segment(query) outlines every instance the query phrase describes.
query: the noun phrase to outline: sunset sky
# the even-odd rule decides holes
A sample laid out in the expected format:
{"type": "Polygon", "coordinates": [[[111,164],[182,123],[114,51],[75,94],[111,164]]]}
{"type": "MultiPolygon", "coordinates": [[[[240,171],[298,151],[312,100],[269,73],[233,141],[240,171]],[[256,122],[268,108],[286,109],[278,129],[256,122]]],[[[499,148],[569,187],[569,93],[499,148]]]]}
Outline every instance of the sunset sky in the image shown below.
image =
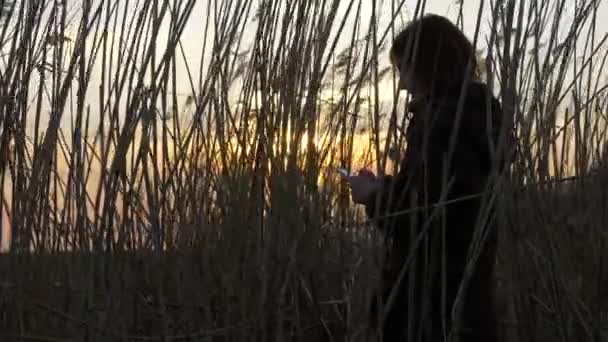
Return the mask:
{"type": "MultiPolygon", "coordinates": [[[[178,94],[184,101],[192,92],[186,69],[186,62],[193,75],[195,87],[199,76],[200,65],[204,35],[204,27],[208,20],[213,21],[211,13],[207,13],[208,1],[197,1],[191,17],[186,25],[181,41],[185,56],[185,61],[179,52],[177,69],[178,77],[182,82],[178,83],[178,94]]],[[[482,3],[484,4],[479,39],[477,46],[478,50],[484,50],[486,46],[485,42],[488,32],[490,17],[490,1],[462,1],[463,7],[464,31],[471,40],[475,32],[477,14],[482,3]]],[[[458,15],[460,1],[430,0],[426,2],[426,13],[433,13],[443,15],[455,21],[458,15]]],[[[96,63],[85,101],[96,113],[99,106],[98,89],[102,84],[100,63],[96,63]]],[[[383,33],[390,28],[392,1],[377,1],[378,5],[379,25],[379,33],[383,33]]],[[[397,32],[402,27],[406,25],[413,16],[415,1],[406,1],[396,20],[396,24],[391,27],[397,32]]],[[[250,47],[254,36],[257,23],[250,19],[239,50],[244,51],[250,47]]],[[[348,21],[343,34],[344,39],[338,39],[338,45],[336,51],[339,52],[348,47],[353,27],[353,18],[348,21]]],[[[362,25],[361,32],[367,32],[370,23],[365,21],[370,17],[372,10],[372,1],[365,0],[361,2],[362,6],[362,25]]],[[[76,1],[69,1],[72,15],[71,33],[74,37],[77,31],[80,2],[76,1]]],[[[567,24],[573,17],[575,1],[571,0],[566,2],[562,36],[567,33],[567,24]]],[[[380,86],[381,101],[392,102],[392,91],[390,82],[383,82],[380,86]]],[[[604,20],[597,20],[597,41],[599,41],[608,30],[608,22],[604,20]]],[[[164,51],[164,41],[166,41],[168,24],[165,29],[159,33],[157,50],[160,54],[164,51]]],[[[599,18],[608,17],[608,2],[602,1],[598,14],[599,18]]],[[[381,68],[389,65],[389,60],[386,52],[380,56],[381,68]]],[[[346,10],[348,1],[343,0],[340,10],[341,15],[335,19],[340,20],[346,10]]],[[[142,1],[129,1],[128,4],[133,8],[132,14],[142,1]]],[[[253,4],[251,14],[253,18],[258,1],[253,4]]],[[[240,90],[235,88],[231,91],[235,98],[240,90]]],[[[33,81],[31,85],[32,90],[36,90],[38,83],[33,81]]],[[[69,117],[64,116],[64,123],[69,123],[69,117]]],[[[210,51],[206,51],[207,61],[210,51]]],[[[208,41],[213,38],[209,34],[208,41]]]]}
{"type": "MultiPolygon", "coordinates": [[[[177,73],[179,81],[177,92],[182,104],[192,92],[187,72],[186,63],[193,75],[195,86],[198,80],[203,43],[205,39],[203,31],[206,23],[214,17],[207,11],[208,1],[197,1],[192,15],[189,19],[181,39],[185,60],[178,51],[177,73]]],[[[458,14],[459,2],[463,2],[464,31],[471,40],[475,31],[477,16],[481,4],[485,3],[482,17],[477,49],[484,50],[486,46],[485,40],[488,34],[490,15],[490,1],[460,1],[428,0],[425,12],[443,15],[456,22],[458,14]]],[[[396,20],[396,25],[390,26],[392,1],[379,1],[379,35],[392,28],[397,32],[413,18],[413,7],[416,1],[408,1],[396,20]]],[[[100,62],[94,64],[91,82],[84,102],[91,107],[92,125],[99,121],[99,102],[98,91],[101,86],[109,84],[109,78],[102,80],[100,62]]],[[[66,1],[70,9],[71,24],[68,34],[71,38],[75,38],[79,22],[79,10],[81,1],[66,1]]],[[[353,27],[354,15],[351,14],[344,31],[338,40],[337,53],[349,47],[353,27]]],[[[362,19],[361,38],[368,30],[372,9],[372,0],[361,0],[362,8],[362,19]]],[[[393,96],[392,87],[389,76],[380,86],[380,100],[383,105],[391,105],[393,96]]],[[[250,19],[239,51],[245,51],[251,46],[257,23],[250,19]]],[[[574,13],[573,5],[578,1],[569,0],[564,10],[564,22],[559,34],[563,37],[567,32],[569,22],[573,19],[574,13]]],[[[599,42],[608,31],[608,21],[599,19],[597,24],[595,41],[599,42]]],[[[34,78],[30,85],[30,114],[35,110],[34,101],[39,82],[34,78]]],[[[165,29],[159,33],[157,50],[161,55],[164,50],[168,33],[166,24],[165,29]]],[[[63,128],[69,137],[71,122],[69,105],[63,116],[63,128]]],[[[601,1],[598,18],[608,18],[608,1],[601,1]]],[[[45,127],[48,119],[48,98],[44,101],[47,107],[43,107],[43,119],[42,126],[45,127]]],[[[380,57],[381,69],[389,65],[389,59],[385,51],[380,57]]],[[[348,1],[343,0],[339,15],[336,19],[340,21],[344,15],[348,1]]],[[[143,0],[127,2],[134,13],[143,0]]],[[[234,86],[230,93],[236,99],[241,89],[234,86]]],[[[259,2],[255,0],[250,16],[252,17],[259,2]]],[[[29,132],[33,131],[33,121],[27,122],[29,132]]],[[[207,61],[210,51],[205,51],[207,61]]],[[[121,9],[125,2],[120,2],[121,9]]],[[[109,35],[118,33],[110,31],[109,35]]],[[[205,38],[211,40],[212,36],[205,38]]]]}

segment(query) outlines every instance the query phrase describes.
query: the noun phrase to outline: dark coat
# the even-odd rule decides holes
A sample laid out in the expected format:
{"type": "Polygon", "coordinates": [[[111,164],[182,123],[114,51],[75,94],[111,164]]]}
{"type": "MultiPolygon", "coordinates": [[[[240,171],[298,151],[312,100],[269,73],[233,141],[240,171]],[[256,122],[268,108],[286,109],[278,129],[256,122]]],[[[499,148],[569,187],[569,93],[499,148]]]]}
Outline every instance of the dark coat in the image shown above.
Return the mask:
{"type": "MultiPolygon", "coordinates": [[[[472,82],[467,87],[462,108],[459,115],[460,88],[437,94],[433,98],[417,99],[409,106],[413,116],[407,130],[407,148],[397,176],[384,176],[382,190],[369,199],[366,208],[368,215],[386,235],[387,255],[383,272],[382,298],[385,305],[393,285],[398,287],[397,294],[382,329],[385,341],[407,341],[408,335],[416,341],[429,341],[449,332],[452,306],[462,279],[469,249],[481,209],[485,211],[482,197],[494,166],[501,170],[506,165],[500,155],[491,152],[501,129],[502,112],[499,103],[482,83],[472,82]],[[399,285],[395,284],[403,265],[410,256],[414,257],[399,285]],[[456,125],[458,114],[460,123],[452,144],[451,137],[456,125]],[[468,199],[436,206],[440,202],[464,198],[468,199]],[[451,162],[446,158],[453,144],[451,162]]],[[[491,219],[481,227],[488,237],[469,283],[464,309],[461,341],[496,341],[496,326],[492,294],[497,232],[491,219]]],[[[375,304],[371,312],[378,317],[375,304]]]]}

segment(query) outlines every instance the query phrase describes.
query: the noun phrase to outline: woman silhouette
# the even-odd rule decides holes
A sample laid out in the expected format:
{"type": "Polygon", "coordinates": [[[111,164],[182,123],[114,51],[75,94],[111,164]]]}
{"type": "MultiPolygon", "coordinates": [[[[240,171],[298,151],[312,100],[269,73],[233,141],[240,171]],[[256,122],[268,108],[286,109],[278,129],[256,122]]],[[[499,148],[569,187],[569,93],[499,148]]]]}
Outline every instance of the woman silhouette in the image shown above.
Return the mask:
{"type": "Polygon", "coordinates": [[[407,147],[398,172],[395,176],[376,177],[369,171],[362,171],[356,176],[349,176],[354,203],[365,204],[368,215],[385,234],[387,253],[384,265],[380,298],[382,303],[372,303],[372,320],[385,341],[443,341],[452,333],[458,334],[461,341],[495,341],[497,337],[493,298],[493,269],[495,258],[497,232],[491,220],[492,207],[483,198],[491,181],[506,165],[497,146],[500,134],[507,131],[501,126],[502,110],[488,88],[477,80],[474,47],[457,27],[443,16],[427,15],[408,25],[396,38],[390,51],[391,61],[400,73],[399,88],[407,90],[412,96],[407,110],[413,114],[406,133],[407,147]],[[465,267],[470,257],[469,250],[480,253],[466,288],[461,315],[452,316],[452,310],[465,274],[465,267]],[[483,239],[474,239],[474,231],[480,232],[483,239]],[[459,325],[454,324],[453,317],[461,317],[459,325]]]}

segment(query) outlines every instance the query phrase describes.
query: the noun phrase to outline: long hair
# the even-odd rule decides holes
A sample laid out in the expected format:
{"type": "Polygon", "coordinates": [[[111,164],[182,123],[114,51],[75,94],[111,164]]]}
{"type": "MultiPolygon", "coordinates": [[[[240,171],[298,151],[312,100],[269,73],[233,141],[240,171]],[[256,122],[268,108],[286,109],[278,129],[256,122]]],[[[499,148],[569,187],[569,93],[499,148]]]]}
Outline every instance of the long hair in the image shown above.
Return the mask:
{"type": "Polygon", "coordinates": [[[393,64],[399,69],[410,68],[417,81],[422,82],[424,86],[443,89],[460,85],[467,76],[469,80],[476,80],[478,76],[475,50],[473,46],[461,30],[446,18],[438,15],[428,14],[409,23],[396,37],[390,50],[390,57],[393,64]]]}

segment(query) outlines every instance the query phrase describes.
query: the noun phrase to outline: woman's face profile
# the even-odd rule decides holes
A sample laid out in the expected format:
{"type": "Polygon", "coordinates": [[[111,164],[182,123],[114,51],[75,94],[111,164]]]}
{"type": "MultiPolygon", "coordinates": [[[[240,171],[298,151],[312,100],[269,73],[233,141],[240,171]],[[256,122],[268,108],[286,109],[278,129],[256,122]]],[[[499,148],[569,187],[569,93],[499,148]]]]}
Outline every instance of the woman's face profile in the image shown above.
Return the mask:
{"type": "Polygon", "coordinates": [[[398,90],[405,90],[414,95],[416,95],[424,92],[424,88],[422,84],[415,78],[414,68],[404,61],[402,61],[402,58],[397,56],[391,56],[391,62],[398,72],[399,76],[398,85],[398,90]]]}
{"type": "Polygon", "coordinates": [[[397,70],[399,70],[399,89],[402,90],[406,90],[409,92],[414,93],[415,83],[412,70],[411,68],[403,67],[397,70]]]}
{"type": "Polygon", "coordinates": [[[415,76],[414,69],[405,63],[401,63],[398,65],[394,64],[399,74],[398,89],[407,91],[413,95],[417,95],[424,92],[424,88],[422,84],[417,80],[415,76]]]}

